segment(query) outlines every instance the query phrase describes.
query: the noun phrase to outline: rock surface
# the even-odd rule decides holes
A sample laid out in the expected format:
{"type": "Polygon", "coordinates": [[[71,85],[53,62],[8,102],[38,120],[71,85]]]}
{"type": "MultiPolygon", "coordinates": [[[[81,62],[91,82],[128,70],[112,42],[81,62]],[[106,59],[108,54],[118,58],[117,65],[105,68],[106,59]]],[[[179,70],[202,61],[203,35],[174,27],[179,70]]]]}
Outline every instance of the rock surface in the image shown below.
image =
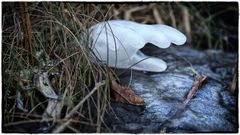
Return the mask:
{"type": "Polygon", "coordinates": [[[108,113],[105,121],[110,128],[110,132],[129,133],[157,133],[164,132],[181,133],[204,132],[238,132],[238,123],[237,96],[230,92],[231,83],[233,76],[235,67],[237,63],[237,54],[228,53],[224,53],[220,51],[212,50],[201,52],[195,50],[188,47],[182,47],[178,48],[172,47],[166,50],[159,50],[151,54],[157,57],[160,57],[168,63],[168,68],[166,72],[158,73],[158,74],[138,72],[134,71],[132,76],[130,76],[129,71],[120,76],[121,82],[127,84],[128,84],[131,79],[131,85],[134,91],[145,100],[145,106],[143,107],[119,103],[112,103],[112,108],[108,113]],[[189,63],[191,63],[194,69],[201,75],[206,75],[209,77],[209,81],[198,90],[193,99],[192,98],[185,108],[183,107],[183,103],[194,83],[196,78],[189,63]]]}

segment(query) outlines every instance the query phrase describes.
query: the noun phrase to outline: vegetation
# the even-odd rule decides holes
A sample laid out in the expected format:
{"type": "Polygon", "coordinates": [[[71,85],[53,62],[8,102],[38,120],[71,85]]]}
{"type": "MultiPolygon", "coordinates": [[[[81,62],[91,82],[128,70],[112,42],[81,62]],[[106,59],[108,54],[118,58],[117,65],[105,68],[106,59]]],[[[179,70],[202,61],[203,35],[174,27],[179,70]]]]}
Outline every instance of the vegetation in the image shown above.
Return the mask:
{"type": "Polygon", "coordinates": [[[201,49],[220,49],[228,51],[236,50],[237,30],[238,23],[227,24],[220,18],[224,13],[232,14],[233,18],[238,15],[238,3],[139,3],[124,4],[126,3],[105,4],[50,2],[34,2],[30,3],[24,2],[15,3],[3,2],[2,13],[2,52],[3,100],[3,128],[5,132],[9,132],[8,127],[27,123],[40,122],[45,118],[45,122],[52,121],[57,125],[52,132],[85,132],[84,129],[93,132],[100,132],[105,131],[106,126],[104,122],[104,116],[109,105],[110,98],[109,73],[111,69],[104,65],[100,65],[91,51],[92,40],[89,36],[88,28],[94,24],[105,20],[114,19],[126,19],[144,23],[164,23],[177,28],[185,32],[188,38],[188,42],[194,47],[201,49]],[[54,91],[59,98],[61,116],[51,117],[43,115],[52,99],[43,94],[43,93],[36,84],[37,78],[46,72],[50,83],[53,87],[54,91]],[[66,126],[70,131],[64,130],[66,126]],[[76,123],[78,128],[74,127],[76,123]]]}

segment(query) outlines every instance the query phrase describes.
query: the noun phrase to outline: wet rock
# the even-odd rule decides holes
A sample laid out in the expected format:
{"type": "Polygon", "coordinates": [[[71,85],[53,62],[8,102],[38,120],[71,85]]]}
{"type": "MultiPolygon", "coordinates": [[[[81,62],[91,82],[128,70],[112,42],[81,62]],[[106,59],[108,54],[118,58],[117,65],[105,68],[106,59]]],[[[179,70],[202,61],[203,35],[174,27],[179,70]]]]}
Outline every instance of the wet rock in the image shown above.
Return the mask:
{"type": "MultiPolygon", "coordinates": [[[[234,66],[220,66],[222,71],[226,70],[226,76],[228,76],[228,80],[221,75],[217,70],[211,70],[218,65],[233,63],[237,59],[237,55],[228,53],[224,53],[220,51],[210,51],[201,52],[188,48],[175,48],[166,53],[159,52],[158,55],[155,51],[154,55],[163,58],[168,64],[168,68],[166,72],[155,74],[139,72],[134,71],[131,80],[131,85],[134,91],[139,95],[145,99],[145,108],[141,111],[139,111],[138,107],[128,106],[120,103],[113,106],[116,115],[114,116],[120,121],[113,121],[108,123],[109,127],[113,129],[117,132],[138,133],[156,133],[165,132],[182,133],[205,132],[238,132],[237,107],[237,99],[230,91],[228,86],[230,85],[234,66]],[[197,91],[193,99],[191,99],[187,106],[183,107],[183,103],[187,95],[194,83],[196,78],[192,71],[192,67],[201,75],[207,75],[210,80],[197,91]],[[184,59],[175,56],[177,55],[186,58],[184,59]],[[189,60],[193,67],[186,60],[186,59],[189,60]]],[[[130,79],[130,75],[126,74],[120,77],[122,83],[128,84],[130,79]]],[[[111,116],[111,112],[107,115],[111,116]]]]}
{"type": "Polygon", "coordinates": [[[124,131],[130,133],[140,133],[143,129],[143,125],[142,124],[134,123],[127,123],[127,124],[115,126],[116,131],[119,132],[124,131]]]}
{"type": "Polygon", "coordinates": [[[52,122],[30,122],[28,123],[22,123],[14,125],[4,127],[3,130],[3,132],[8,133],[48,133],[52,131],[55,126],[52,122]]]}

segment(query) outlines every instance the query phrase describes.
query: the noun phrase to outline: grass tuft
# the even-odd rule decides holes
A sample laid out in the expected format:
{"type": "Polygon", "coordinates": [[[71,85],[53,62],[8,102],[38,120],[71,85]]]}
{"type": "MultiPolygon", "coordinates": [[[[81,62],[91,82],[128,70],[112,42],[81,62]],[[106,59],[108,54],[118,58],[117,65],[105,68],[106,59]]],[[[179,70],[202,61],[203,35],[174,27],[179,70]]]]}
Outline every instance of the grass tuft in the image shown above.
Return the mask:
{"type": "MultiPolygon", "coordinates": [[[[47,72],[55,93],[60,97],[62,107],[61,112],[61,117],[54,119],[57,125],[69,125],[73,131],[79,131],[74,129],[68,121],[63,122],[63,120],[69,117],[74,114],[74,120],[80,123],[90,123],[97,132],[101,132],[101,128],[104,116],[109,99],[109,86],[107,82],[98,87],[96,91],[86,98],[87,95],[93,91],[95,85],[104,80],[109,83],[107,79],[108,68],[100,66],[99,64],[93,62],[94,57],[91,52],[91,40],[89,36],[88,28],[97,22],[94,16],[96,12],[89,9],[95,7],[88,4],[79,4],[59,2],[53,2],[33,3],[22,2],[14,4],[17,11],[12,13],[12,17],[2,23],[7,25],[8,21],[14,21],[14,26],[4,27],[3,32],[3,46],[4,50],[3,57],[3,71],[5,72],[3,84],[4,90],[4,127],[19,120],[18,124],[29,122],[38,118],[29,117],[33,115],[42,116],[47,107],[48,98],[38,92],[37,87],[34,88],[34,76],[43,72],[47,72]],[[33,87],[31,90],[26,87],[33,87]],[[77,108],[78,103],[82,103],[77,108]],[[25,108],[26,112],[22,112],[25,108]]],[[[42,122],[41,118],[38,122],[42,122]]],[[[10,3],[4,3],[4,5],[10,3]]],[[[65,131],[63,129],[59,131],[65,131]]]]}
{"type": "Polygon", "coordinates": [[[3,2],[2,27],[2,51],[3,101],[3,129],[7,132],[11,132],[8,127],[15,125],[19,127],[28,123],[41,122],[54,122],[57,126],[52,130],[55,132],[81,132],[85,131],[98,132],[103,132],[106,127],[104,120],[104,116],[109,105],[110,93],[110,88],[109,84],[111,81],[108,74],[111,70],[109,67],[100,65],[92,53],[91,46],[94,45],[89,35],[89,27],[99,22],[114,19],[121,19],[132,20],[137,22],[150,24],[161,23],[172,26],[186,33],[189,43],[193,47],[200,49],[220,49],[228,51],[236,51],[238,38],[237,24],[238,14],[238,3],[230,2],[226,3],[208,2],[196,2],[180,3],[170,2],[148,3],[126,3],[102,4],[63,2],[3,2]],[[35,85],[39,82],[39,76],[44,74],[48,77],[43,82],[46,84],[51,83],[53,91],[51,96],[55,97],[54,93],[59,96],[56,104],[54,99],[47,98],[43,93],[47,93],[50,91],[39,91],[39,87],[35,85]],[[61,115],[57,117],[52,117],[45,115],[50,103],[55,105],[60,108],[61,115]],[[229,13],[231,15],[230,22],[226,23],[227,21],[221,18],[228,17],[229,13]],[[103,80],[106,83],[102,84],[103,80]]]}

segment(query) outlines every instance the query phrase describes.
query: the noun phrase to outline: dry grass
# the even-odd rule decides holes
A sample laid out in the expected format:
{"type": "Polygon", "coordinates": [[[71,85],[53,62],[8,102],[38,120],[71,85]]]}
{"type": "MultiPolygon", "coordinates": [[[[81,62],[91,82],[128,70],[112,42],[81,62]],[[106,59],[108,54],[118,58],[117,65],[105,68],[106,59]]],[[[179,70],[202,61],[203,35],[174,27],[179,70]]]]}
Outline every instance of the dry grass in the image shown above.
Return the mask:
{"type": "Polygon", "coordinates": [[[213,18],[224,12],[231,11],[238,11],[237,5],[215,14],[205,15],[205,9],[201,9],[193,3],[163,3],[123,4],[125,3],[105,4],[77,3],[51,2],[39,2],[31,3],[21,2],[19,3],[3,3],[3,15],[2,20],[3,24],[2,28],[3,64],[3,114],[3,126],[7,127],[12,124],[21,124],[34,121],[38,122],[42,121],[43,114],[47,106],[49,99],[45,97],[35,88],[31,88],[34,83],[34,75],[43,72],[47,72],[56,94],[61,97],[61,103],[63,107],[61,117],[56,119],[52,118],[47,119],[53,121],[58,125],[54,132],[62,132],[66,127],[73,132],[80,132],[82,125],[87,125],[93,127],[95,132],[102,132],[104,121],[104,117],[110,98],[108,73],[110,69],[106,66],[101,66],[95,62],[96,58],[91,54],[91,40],[89,36],[88,28],[98,22],[111,19],[123,19],[132,20],[143,23],[163,23],[177,28],[186,33],[188,38],[188,42],[194,45],[199,44],[200,48],[202,44],[207,44],[207,48],[226,48],[225,45],[229,43],[223,38],[219,38],[217,43],[213,44],[212,32],[218,32],[213,18]],[[105,80],[104,85],[98,86],[96,91],[95,85],[105,80]],[[70,124],[72,123],[79,123],[78,130],[70,124]]]}
{"type": "Polygon", "coordinates": [[[93,93],[87,98],[86,97],[95,85],[103,80],[107,80],[107,76],[108,68],[100,66],[92,61],[93,57],[90,47],[91,41],[88,29],[92,24],[97,23],[93,18],[96,13],[90,11],[91,6],[88,4],[82,4],[79,6],[73,6],[68,3],[15,3],[16,9],[20,11],[21,14],[14,12],[12,17],[15,21],[15,25],[4,28],[3,33],[4,37],[3,42],[4,51],[3,58],[4,65],[7,65],[4,70],[8,76],[4,79],[4,98],[6,102],[4,102],[5,112],[4,123],[7,124],[20,120],[21,121],[28,121],[30,114],[36,114],[41,116],[46,107],[46,103],[49,99],[43,96],[38,92],[38,88],[29,89],[25,88],[34,84],[34,74],[41,74],[41,72],[48,72],[49,76],[56,73],[50,81],[54,88],[54,92],[60,97],[62,106],[66,108],[65,110],[61,110],[63,115],[57,121],[68,118],[70,112],[76,114],[77,120],[81,122],[92,123],[95,127],[97,132],[101,132],[101,125],[106,108],[109,101],[109,87],[107,83],[101,87],[97,87],[98,90],[93,93]],[[27,110],[23,118],[17,118],[19,109],[21,110],[27,110]],[[15,87],[14,83],[23,84],[19,86],[15,87]],[[83,103],[75,109],[76,106],[79,102],[83,103]],[[17,98],[15,95],[21,95],[17,98]],[[74,109],[74,113],[70,111],[74,109]],[[13,100],[10,100],[11,95],[13,100]],[[15,106],[19,103],[18,107],[15,106]]]}

